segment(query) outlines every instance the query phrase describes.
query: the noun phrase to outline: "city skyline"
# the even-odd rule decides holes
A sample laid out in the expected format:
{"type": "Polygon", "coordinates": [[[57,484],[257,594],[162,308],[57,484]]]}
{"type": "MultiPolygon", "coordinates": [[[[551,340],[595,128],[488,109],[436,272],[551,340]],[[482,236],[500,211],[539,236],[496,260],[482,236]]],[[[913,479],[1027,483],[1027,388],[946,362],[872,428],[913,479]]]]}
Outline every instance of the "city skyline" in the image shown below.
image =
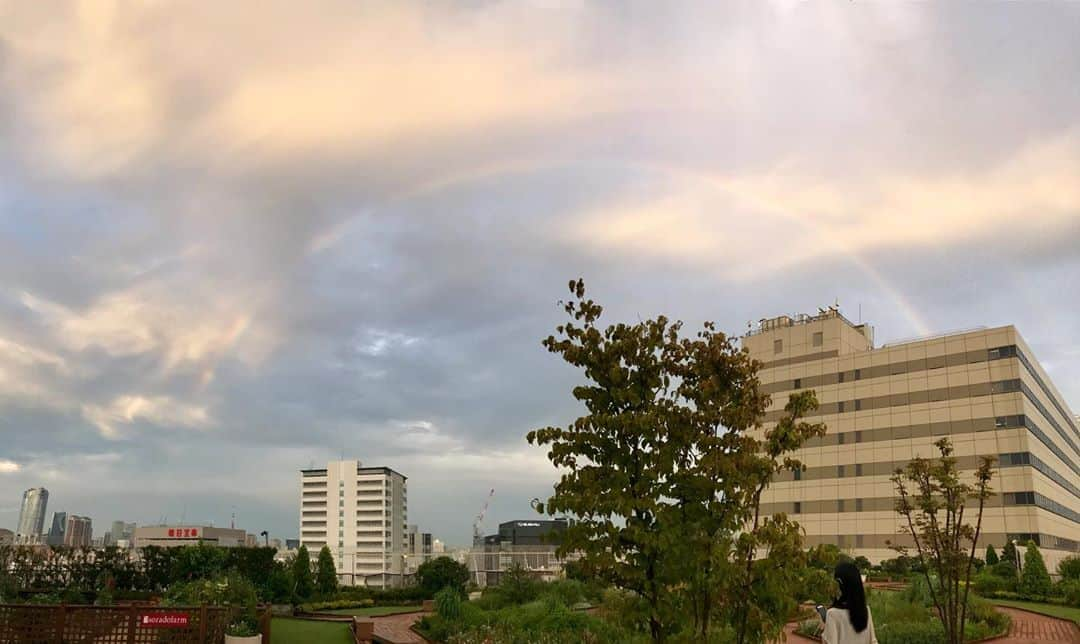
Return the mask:
{"type": "Polygon", "coordinates": [[[848,318],[873,324],[882,343],[977,326],[1015,325],[1072,409],[1080,407],[1080,326],[1068,286],[1080,282],[1080,58],[1080,5],[801,3],[784,1],[675,7],[628,3],[354,3],[340,0],[315,13],[288,3],[260,7],[156,4],[129,8],[0,2],[0,450],[0,526],[15,529],[22,490],[46,486],[52,507],[92,518],[100,531],[116,519],[147,525],[163,519],[227,526],[232,515],[250,532],[297,538],[296,471],[346,457],[390,467],[409,476],[409,520],[454,546],[470,544],[472,521],[494,487],[484,530],[534,516],[528,501],[549,496],[556,472],[523,438],[530,429],[573,421],[582,412],[568,394],[579,376],[539,346],[561,321],[566,280],[581,276],[615,323],[663,314],[741,335],[750,321],[838,304],[848,318]]]}

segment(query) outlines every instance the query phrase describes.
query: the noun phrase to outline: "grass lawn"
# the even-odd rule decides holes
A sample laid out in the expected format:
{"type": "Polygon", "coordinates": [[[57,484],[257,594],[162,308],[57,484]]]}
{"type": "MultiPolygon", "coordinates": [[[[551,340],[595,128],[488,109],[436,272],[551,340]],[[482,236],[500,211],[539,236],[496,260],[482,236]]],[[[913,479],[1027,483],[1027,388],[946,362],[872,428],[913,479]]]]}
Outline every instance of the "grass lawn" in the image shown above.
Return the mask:
{"type": "Polygon", "coordinates": [[[324,612],[343,615],[366,616],[377,616],[408,612],[413,612],[421,610],[421,605],[402,605],[398,606],[378,606],[328,610],[324,612]]]}
{"type": "Polygon", "coordinates": [[[347,624],[343,623],[322,622],[276,617],[271,622],[271,644],[309,644],[313,643],[326,644],[352,644],[353,640],[347,624]]]}
{"type": "Polygon", "coordinates": [[[997,605],[1023,609],[1038,613],[1070,620],[1080,625],[1080,608],[1071,607],[1052,604],[1021,601],[989,598],[985,600],[997,605]]]}

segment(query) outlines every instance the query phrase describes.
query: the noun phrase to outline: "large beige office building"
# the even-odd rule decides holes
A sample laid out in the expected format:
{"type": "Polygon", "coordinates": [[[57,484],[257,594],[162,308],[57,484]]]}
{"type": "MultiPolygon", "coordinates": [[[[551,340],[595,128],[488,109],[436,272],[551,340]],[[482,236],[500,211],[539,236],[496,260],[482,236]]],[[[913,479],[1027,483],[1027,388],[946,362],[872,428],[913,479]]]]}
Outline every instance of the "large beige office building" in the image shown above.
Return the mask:
{"type": "Polygon", "coordinates": [[[1011,326],[969,331],[874,347],[872,327],[850,323],[833,307],[815,315],[783,316],[762,321],[742,341],[752,356],[763,363],[759,378],[774,400],[766,416],[766,429],[780,418],[789,395],[796,390],[815,389],[820,406],[807,420],[827,424],[827,436],[811,440],[798,454],[807,469],[799,474],[784,473],[763,496],[763,513],[788,513],[805,528],[808,545],[830,543],[875,562],[897,555],[885,542],[911,544],[910,538],[900,534],[891,473],[917,456],[936,456],[934,442],[945,435],[951,439],[961,466],[971,474],[982,454],[997,457],[992,485],[996,493],[984,514],[980,547],[991,544],[1000,550],[1007,540],[1037,542],[1052,573],[1062,557],[1080,552],[1080,435],[1077,420],[1016,329],[1011,326]]]}
{"type": "Polygon", "coordinates": [[[408,538],[406,530],[407,508],[406,476],[386,467],[362,467],[358,460],[330,461],[325,468],[300,470],[300,542],[308,548],[313,559],[324,545],[329,547],[333,555],[340,582],[344,584],[386,587],[400,584],[405,570],[408,538]]]}

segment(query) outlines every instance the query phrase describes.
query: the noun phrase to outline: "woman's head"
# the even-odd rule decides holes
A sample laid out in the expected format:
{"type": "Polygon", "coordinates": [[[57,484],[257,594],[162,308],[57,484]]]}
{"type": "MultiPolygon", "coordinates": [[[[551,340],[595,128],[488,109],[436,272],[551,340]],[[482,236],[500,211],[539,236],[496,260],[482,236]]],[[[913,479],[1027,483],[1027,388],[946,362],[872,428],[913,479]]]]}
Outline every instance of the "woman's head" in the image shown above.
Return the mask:
{"type": "Polygon", "coordinates": [[[862,632],[866,628],[868,621],[868,612],[865,595],[860,572],[853,563],[845,561],[837,565],[834,576],[839,587],[840,595],[836,603],[837,607],[847,609],[851,623],[856,632],[862,632]]]}

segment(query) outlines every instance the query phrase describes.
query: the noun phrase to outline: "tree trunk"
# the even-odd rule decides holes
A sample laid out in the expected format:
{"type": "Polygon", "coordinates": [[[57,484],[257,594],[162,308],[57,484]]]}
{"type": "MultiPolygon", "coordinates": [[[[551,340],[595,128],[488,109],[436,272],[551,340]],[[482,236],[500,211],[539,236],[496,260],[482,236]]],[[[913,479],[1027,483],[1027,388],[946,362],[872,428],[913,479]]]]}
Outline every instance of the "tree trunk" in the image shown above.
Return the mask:
{"type": "Polygon", "coordinates": [[[657,620],[655,616],[650,616],[650,622],[649,620],[651,634],[654,644],[661,644],[664,640],[664,635],[661,623],[657,620]]]}

